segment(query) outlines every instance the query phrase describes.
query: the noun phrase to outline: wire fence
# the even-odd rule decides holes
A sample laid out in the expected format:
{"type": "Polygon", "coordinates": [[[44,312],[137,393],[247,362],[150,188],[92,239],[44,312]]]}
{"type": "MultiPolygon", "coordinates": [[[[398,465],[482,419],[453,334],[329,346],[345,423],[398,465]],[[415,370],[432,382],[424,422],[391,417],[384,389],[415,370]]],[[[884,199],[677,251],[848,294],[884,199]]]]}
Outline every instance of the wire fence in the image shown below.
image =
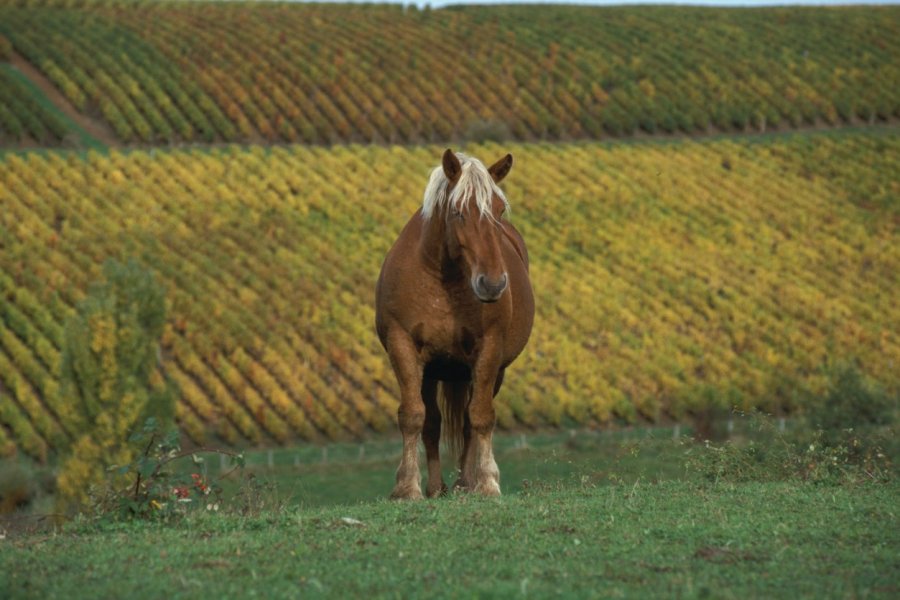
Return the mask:
{"type": "MultiPolygon", "coordinates": [[[[402,446],[400,436],[357,442],[336,442],[325,445],[309,444],[285,448],[253,449],[244,452],[245,466],[255,469],[267,469],[304,468],[316,465],[370,463],[399,460],[402,446]]],[[[660,427],[634,427],[615,429],[598,429],[576,428],[541,431],[497,432],[493,441],[495,453],[501,454],[508,452],[562,448],[568,444],[613,445],[644,440],[676,440],[694,435],[694,428],[682,424],[660,427]]],[[[750,420],[738,416],[724,420],[724,438],[753,433],[754,424],[750,420]]],[[[216,465],[221,473],[234,467],[232,459],[223,454],[219,454],[216,465]]],[[[777,417],[772,424],[781,433],[791,425],[784,417],[777,417]]],[[[424,453],[420,444],[420,455],[424,453]]]]}

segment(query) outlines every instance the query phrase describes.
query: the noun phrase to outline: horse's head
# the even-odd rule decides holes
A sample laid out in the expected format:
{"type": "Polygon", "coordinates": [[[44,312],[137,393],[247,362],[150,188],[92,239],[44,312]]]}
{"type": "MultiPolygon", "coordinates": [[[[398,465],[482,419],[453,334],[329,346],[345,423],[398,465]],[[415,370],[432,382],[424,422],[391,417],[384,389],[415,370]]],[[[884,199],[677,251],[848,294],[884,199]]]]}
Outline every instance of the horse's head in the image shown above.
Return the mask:
{"type": "Polygon", "coordinates": [[[476,159],[455,153],[448,149],[443,156],[441,168],[435,169],[426,192],[426,202],[422,212],[427,218],[443,218],[447,257],[461,268],[468,276],[474,294],[481,302],[494,302],[500,299],[507,287],[508,277],[501,247],[500,219],[508,204],[498,184],[508,173],[512,165],[512,156],[508,154],[488,168],[476,159]],[[429,192],[435,193],[434,202],[428,206],[429,192]]]}

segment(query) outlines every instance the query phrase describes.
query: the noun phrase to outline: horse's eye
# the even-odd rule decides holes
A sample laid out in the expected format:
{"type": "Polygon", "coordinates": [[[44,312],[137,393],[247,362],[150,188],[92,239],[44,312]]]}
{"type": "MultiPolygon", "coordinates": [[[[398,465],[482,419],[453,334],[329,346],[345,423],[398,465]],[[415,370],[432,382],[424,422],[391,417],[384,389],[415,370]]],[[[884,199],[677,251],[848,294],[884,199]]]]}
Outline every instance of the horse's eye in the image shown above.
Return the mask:
{"type": "Polygon", "coordinates": [[[452,210],[451,213],[451,218],[456,220],[460,220],[460,221],[464,220],[464,214],[460,211],[456,210],[452,210]]]}

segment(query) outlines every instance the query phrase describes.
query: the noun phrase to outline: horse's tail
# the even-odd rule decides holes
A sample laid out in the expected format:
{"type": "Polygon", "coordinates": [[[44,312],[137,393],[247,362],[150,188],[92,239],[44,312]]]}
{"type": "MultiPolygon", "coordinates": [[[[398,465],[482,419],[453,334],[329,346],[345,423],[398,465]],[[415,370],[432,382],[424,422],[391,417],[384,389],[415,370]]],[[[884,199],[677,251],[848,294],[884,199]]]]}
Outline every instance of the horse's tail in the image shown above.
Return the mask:
{"type": "Polygon", "coordinates": [[[442,416],[442,435],[447,447],[455,457],[460,457],[464,444],[464,432],[466,411],[471,399],[472,387],[470,382],[458,381],[444,381],[440,383],[439,405],[442,416]]]}

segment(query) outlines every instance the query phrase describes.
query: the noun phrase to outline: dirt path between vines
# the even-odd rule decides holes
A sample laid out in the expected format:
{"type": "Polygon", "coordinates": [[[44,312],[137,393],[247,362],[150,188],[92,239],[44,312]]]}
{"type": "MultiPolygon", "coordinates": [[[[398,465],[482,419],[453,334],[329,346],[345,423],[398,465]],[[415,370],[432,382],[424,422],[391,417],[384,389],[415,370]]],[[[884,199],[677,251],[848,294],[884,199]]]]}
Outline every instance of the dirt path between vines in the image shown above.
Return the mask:
{"type": "Polygon", "coordinates": [[[110,146],[120,145],[111,128],[101,120],[92,118],[78,111],[75,107],[44,74],[17,52],[13,52],[9,60],[10,64],[21,72],[44,93],[51,103],[86,132],[100,142],[110,146]]]}

